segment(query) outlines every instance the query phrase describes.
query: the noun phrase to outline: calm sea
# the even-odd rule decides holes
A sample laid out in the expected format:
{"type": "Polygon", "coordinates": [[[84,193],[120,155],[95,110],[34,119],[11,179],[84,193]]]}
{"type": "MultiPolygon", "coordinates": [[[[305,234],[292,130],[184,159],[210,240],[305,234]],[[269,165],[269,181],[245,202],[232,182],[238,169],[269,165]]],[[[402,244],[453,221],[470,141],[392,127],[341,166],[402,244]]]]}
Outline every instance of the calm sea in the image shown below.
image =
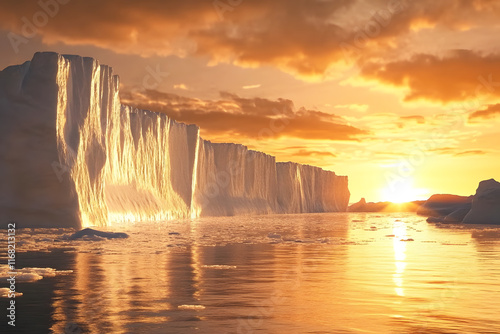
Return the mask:
{"type": "MultiPolygon", "coordinates": [[[[145,223],[116,226],[108,230],[126,232],[131,236],[124,240],[101,240],[67,241],[70,230],[58,229],[17,230],[17,265],[19,270],[16,290],[24,295],[16,297],[16,328],[8,326],[5,315],[8,298],[0,298],[1,308],[0,332],[7,333],[273,333],[500,333],[500,227],[476,226],[437,226],[426,223],[424,218],[408,213],[335,213],[327,214],[279,215],[243,217],[206,218],[188,221],[145,223]]],[[[6,287],[4,266],[0,287],[6,287]]],[[[6,232],[2,231],[2,245],[5,249],[6,232]]]]}

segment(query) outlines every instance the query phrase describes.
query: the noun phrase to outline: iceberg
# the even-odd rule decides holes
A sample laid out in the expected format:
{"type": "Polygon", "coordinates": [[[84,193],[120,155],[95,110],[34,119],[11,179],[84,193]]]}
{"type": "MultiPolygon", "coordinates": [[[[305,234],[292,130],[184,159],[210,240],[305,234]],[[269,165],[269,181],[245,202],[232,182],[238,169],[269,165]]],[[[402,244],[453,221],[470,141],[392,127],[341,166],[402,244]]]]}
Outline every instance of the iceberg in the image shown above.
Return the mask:
{"type": "Polygon", "coordinates": [[[417,213],[421,215],[426,215],[430,218],[426,220],[431,223],[447,223],[454,224],[459,223],[489,225],[500,225],[500,183],[493,179],[489,179],[480,182],[478,187],[474,196],[467,197],[454,195],[433,195],[422,205],[417,213]]]}
{"type": "Polygon", "coordinates": [[[463,219],[463,223],[474,224],[491,224],[500,225],[500,183],[493,179],[489,179],[480,182],[473,200],[471,209],[463,219]]]}
{"type": "Polygon", "coordinates": [[[418,216],[419,215],[431,217],[444,217],[456,212],[458,210],[464,210],[469,211],[472,205],[473,197],[471,196],[468,197],[455,195],[445,194],[436,194],[431,196],[428,200],[423,203],[417,211],[418,216]]]}
{"type": "Polygon", "coordinates": [[[76,232],[69,236],[69,240],[84,239],[82,238],[89,237],[97,237],[107,239],[122,239],[130,237],[125,233],[121,232],[107,232],[96,230],[90,228],[86,228],[84,229],[76,232]]]}
{"type": "Polygon", "coordinates": [[[198,126],[175,122],[164,114],[121,105],[119,97],[119,79],[109,67],[92,58],[46,52],[35,53],[32,60],[20,65],[7,67],[0,74],[0,221],[16,221],[20,227],[71,227],[79,229],[91,226],[106,226],[121,222],[144,221],[158,221],[206,216],[229,216],[233,215],[346,211],[349,200],[348,178],[316,167],[288,162],[276,162],[275,157],[249,149],[243,145],[227,143],[213,143],[200,137],[198,126]]]}

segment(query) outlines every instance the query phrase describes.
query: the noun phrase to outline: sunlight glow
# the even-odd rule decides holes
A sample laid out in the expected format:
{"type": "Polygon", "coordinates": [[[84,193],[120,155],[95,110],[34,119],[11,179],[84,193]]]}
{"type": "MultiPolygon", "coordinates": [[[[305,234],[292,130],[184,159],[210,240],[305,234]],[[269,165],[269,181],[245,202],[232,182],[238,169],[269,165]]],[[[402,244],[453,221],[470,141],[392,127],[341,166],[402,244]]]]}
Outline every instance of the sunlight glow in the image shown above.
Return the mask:
{"type": "Polygon", "coordinates": [[[429,189],[424,189],[414,188],[413,185],[414,183],[412,178],[408,178],[404,179],[402,178],[390,184],[385,188],[380,191],[380,197],[382,201],[388,201],[394,203],[400,203],[409,202],[417,200],[426,200],[429,196],[429,189]]]}

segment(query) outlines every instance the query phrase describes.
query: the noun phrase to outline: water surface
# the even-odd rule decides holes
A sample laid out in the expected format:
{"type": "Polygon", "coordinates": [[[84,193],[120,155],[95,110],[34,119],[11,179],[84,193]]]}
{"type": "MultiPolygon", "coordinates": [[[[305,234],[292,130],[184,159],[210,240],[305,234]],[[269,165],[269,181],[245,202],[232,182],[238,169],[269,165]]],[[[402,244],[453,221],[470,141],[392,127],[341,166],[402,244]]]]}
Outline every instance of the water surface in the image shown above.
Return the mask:
{"type": "MultiPolygon", "coordinates": [[[[18,231],[19,266],[71,270],[30,282],[19,282],[16,287],[24,296],[18,297],[17,332],[42,333],[204,333],[491,333],[500,333],[500,229],[486,226],[454,226],[440,227],[426,223],[424,218],[411,214],[333,213],[329,214],[273,215],[268,216],[207,218],[188,221],[145,223],[113,227],[109,230],[128,232],[130,238],[123,240],[102,240],[68,241],[66,237],[71,231],[62,229],[18,231]]],[[[3,298],[0,306],[4,309],[7,299],[3,298]]],[[[7,328],[4,321],[0,329],[7,328]]]]}

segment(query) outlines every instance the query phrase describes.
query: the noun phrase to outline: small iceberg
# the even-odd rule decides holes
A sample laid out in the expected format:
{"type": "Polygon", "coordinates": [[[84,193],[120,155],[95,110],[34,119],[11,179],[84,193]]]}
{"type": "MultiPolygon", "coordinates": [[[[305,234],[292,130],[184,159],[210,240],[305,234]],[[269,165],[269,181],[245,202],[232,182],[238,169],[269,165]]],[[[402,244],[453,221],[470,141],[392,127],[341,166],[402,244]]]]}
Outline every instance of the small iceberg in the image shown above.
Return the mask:
{"type": "Polygon", "coordinates": [[[123,238],[127,238],[129,237],[126,233],[118,232],[108,232],[100,231],[89,228],[85,228],[85,229],[79,231],[73,234],[69,237],[70,240],[74,240],[82,238],[86,236],[93,237],[97,237],[109,239],[123,238]]]}

